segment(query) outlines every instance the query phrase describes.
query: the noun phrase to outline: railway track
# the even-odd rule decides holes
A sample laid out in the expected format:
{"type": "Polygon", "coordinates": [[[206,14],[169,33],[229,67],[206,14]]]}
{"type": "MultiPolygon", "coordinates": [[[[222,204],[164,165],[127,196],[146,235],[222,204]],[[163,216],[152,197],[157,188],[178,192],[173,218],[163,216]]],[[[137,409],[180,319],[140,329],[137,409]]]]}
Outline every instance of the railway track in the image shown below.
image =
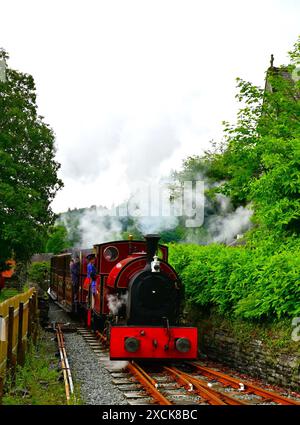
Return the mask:
{"type": "Polygon", "coordinates": [[[129,404],[136,405],[140,404],[181,405],[187,404],[192,405],[242,405],[265,404],[300,405],[300,402],[277,393],[255,385],[247,381],[240,380],[217,370],[204,366],[197,362],[183,362],[177,365],[163,365],[135,362],[113,362],[109,360],[109,351],[106,345],[106,338],[99,333],[95,334],[86,328],[80,327],[77,330],[83,337],[98,357],[102,365],[111,373],[113,382],[125,396],[129,404]]]}
{"type": "Polygon", "coordinates": [[[196,362],[189,362],[189,366],[193,367],[196,371],[201,373],[204,376],[210,379],[214,379],[225,388],[232,388],[241,391],[245,394],[252,394],[256,395],[260,397],[266,402],[270,401],[278,404],[287,405],[299,405],[300,403],[297,401],[281,395],[273,391],[268,390],[258,386],[248,381],[238,379],[230,376],[222,372],[203,366],[196,362]]]}

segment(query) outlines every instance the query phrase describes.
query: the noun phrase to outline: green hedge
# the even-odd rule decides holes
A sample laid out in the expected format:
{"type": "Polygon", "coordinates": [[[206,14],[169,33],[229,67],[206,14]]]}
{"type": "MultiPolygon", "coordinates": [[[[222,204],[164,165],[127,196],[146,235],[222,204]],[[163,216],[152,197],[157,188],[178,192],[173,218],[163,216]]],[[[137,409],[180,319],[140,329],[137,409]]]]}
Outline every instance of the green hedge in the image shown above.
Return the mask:
{"type": "Polygon", "coordinates": [[[204,308],[213,308],[222,314],[249,319],[270,319],[300,316],[300,248],[270,254],[258,249],[250,249],[243,246],[231,247],[215,244],[203,246],[184,244],[170,244],[170,262],[180,275],[184,284],[187,301],[204,308]]]}

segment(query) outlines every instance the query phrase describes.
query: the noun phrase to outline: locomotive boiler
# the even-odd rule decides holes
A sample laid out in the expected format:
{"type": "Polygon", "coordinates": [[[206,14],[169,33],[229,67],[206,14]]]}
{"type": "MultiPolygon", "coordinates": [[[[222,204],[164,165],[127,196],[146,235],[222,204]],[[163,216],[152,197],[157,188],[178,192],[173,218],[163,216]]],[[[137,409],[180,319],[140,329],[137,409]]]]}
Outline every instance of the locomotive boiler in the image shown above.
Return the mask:
{"type": "Polygon", "coordinates": [[[133,240],[108,242],[95,245],[93,250],[84,250],[79,252],[78,285],[73,283],[70,271],[71,254],[67,253],[53,256],[51,260],[50,293],[51,297],[65,309],[78,315],[83,314],[87,325],[101,331],[109,340],[110,354],[110,359],[197,359],[197,327],[183,326],[180,322],[180,314],[183,297],[183,290],[181,282],[176,272],[168,262],[168,247],[159,244],[159,235],[146,235],[144,241],[133,240]],[[88,278],[88,259],[92,257],[93,253],[96,272],[95,276],[88,278]],[[94,287],[92,291],[92,280],[94,287]]]}

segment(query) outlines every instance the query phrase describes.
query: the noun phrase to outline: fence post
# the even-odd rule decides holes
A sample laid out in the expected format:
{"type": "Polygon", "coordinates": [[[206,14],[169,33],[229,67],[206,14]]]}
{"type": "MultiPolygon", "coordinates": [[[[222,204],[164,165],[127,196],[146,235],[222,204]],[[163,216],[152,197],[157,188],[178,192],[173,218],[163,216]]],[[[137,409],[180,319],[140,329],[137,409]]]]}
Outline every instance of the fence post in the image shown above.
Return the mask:
{"type": "Polygon", "coordinates": [[[9,307],[8,326],[8,337],[7,356],[7,366],[8,368],[12,367],[13,363],[13,337],[14,317],[14,307],[12,306],[9,307]]]}
{"type": "Polygon", "coordinates": [[[28,338],[30,338],[32,333],[32,309],[33,301],[31,296],[28,301],[28,327],[27,334],[28,338]]]}
{"type": "Polygon", "coordinates": [[[3,391],[3,385],[4,385],[3,381],[3,377],[1,375],[0,378],[0,405],[2,405],[3,391]]]}
{"type": "Polygon", "coordinates": [[[7,366],[11,375],[13,384],[15,384],[16,368],[16,359],[13,353],[13,347],[14,315],[14,307],[10,305],[9,309],[8,326],[8,340],[7,361],[7,366]]]}
{"type": "Polygon", "coordinates": [[[24,304],[25,303],[21,302],[19,304],[19,315],[18,332],[18,336],[17,355],[17,361],[22,367],[24,364],[24,354],[23,335],[23,318],[24,308],[24,304]]]}
{"type": "Polygon", "coordinates": [[[37,296],[36,291],[33,295],[33,320],[34,324],[33,325],[33,329],[32,338],[34,345],[36,345],[38,328],[37,319],[37,296]]]}

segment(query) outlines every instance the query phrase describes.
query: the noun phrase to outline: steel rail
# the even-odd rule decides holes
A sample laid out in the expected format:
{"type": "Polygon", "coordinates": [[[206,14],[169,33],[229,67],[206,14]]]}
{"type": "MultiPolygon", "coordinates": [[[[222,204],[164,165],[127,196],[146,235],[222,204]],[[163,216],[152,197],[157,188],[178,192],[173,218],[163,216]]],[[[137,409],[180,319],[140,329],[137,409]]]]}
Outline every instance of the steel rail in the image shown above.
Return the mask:
{"type": "Polygon", "coordinates": [[[108,343],[107,338],[108,337],[104,335],[99,331],[97,330],[95,333],[96,335],[104,345],[107,345],[108,343]]]}
{"type": "Polygon", "coordinates": [[[69,405],[70,397],[70,390],[68,378],[66,370],[66,367],[62,350],[59,332],[59,331],[56,327],[57,340],[59,351],[61,363],[61,367],[63,372],[65,388],[65,390],[67,402],[69,405]]]}
{"type": "MultiPolygon", "coordinates": [[[[225,402],[226,404],[231,405],[247,405],[249,404],[241,400],[235,398],[231,396],[213,388],[209,388],[209,391],[216,396],[225,402]]],[[[196,388],[199,385],[203,388],[207,389],[208,383],[205,381],[188,374],[184,373],[193,384],[196,388]]]]}
{"type": "Polygon", "coordinates": [[[155,388],[158,388],[158,383],[138,364],[134,361],[132,361],[132,363],[145,377],[155,388]]]}
{"type": "Polygon", "coordinates": [[[131,362],[129,362],[127,366],[127,368],[137,379],[142,385],[143,387],[149,395],[153,397],[160,405],[170,405],[174,404],[170,402],[164,395],[160,393],[156,387],[151,383],[152,378],[150,378],[148,374],[145,371],[141,372],[141,367],[136,367],[136,365],[131,362]],[[148,376],[148,378],[145,377],[148,376]]]}
{"type": "Polygon", "coordinates": [[[178,370],[173,367],[169,367],[165,366],[164,367],[163,369],[168,373],[174,376],[178,383],[183,386],[186,390],[191,391],[193,390],[193,384],[178,370]]]}
{"type": "Polygon", "coordinates": [[[267,399],[271,400],[284,405],[300,405],[300,403],[296,401],[280,395],[276,393],[259,387],[255,385],[250,382],[238,379],[227,375],[221,372],[213,370],[207,367],[198,364],[193,362],[188,363],[193,366],[203,374],[203,375],[214,378],[228,386],[231,386],[235,388],[241,388],[243,385],[245,389],[245,393],[253,393],[267,399]]]}
{"type": "Polygon", "coordinates": [[[65,363],[68,377],[70,389],[71,394],[75,393],[74,392],[74,386],[70,368],[68,359],[65,347],[64,340],[63,332],[62,331],[60,325],[58,325],[59,327],[60,334],[62,345],[62,347],[65,363]]]}
{"type": "Polygon", "coordinates": [[[175,376],[179,382],[183,382],[187,383],[192,386],[194,391],[204,399],[212,405],[224,405],[228,404],[220,398],[220,394],[213,390],[207,388],[207,383],[203,384],[199,381],[195,380],[192,376],[188,375],[174,367],[169,367],[164,369],[175,376]]]}
{"type": "Polygon", "coordinates": [[[62,331],[60,326],[59,323],[56,327],[57,341],[60,355],[61,363],[61,367],[63,372],[67,402],[69,405],[70,399],[70,394],[73,394],[74,390],[74,387],[70,369],[68,360],[64,344],[64,340],[62,331]]]}

